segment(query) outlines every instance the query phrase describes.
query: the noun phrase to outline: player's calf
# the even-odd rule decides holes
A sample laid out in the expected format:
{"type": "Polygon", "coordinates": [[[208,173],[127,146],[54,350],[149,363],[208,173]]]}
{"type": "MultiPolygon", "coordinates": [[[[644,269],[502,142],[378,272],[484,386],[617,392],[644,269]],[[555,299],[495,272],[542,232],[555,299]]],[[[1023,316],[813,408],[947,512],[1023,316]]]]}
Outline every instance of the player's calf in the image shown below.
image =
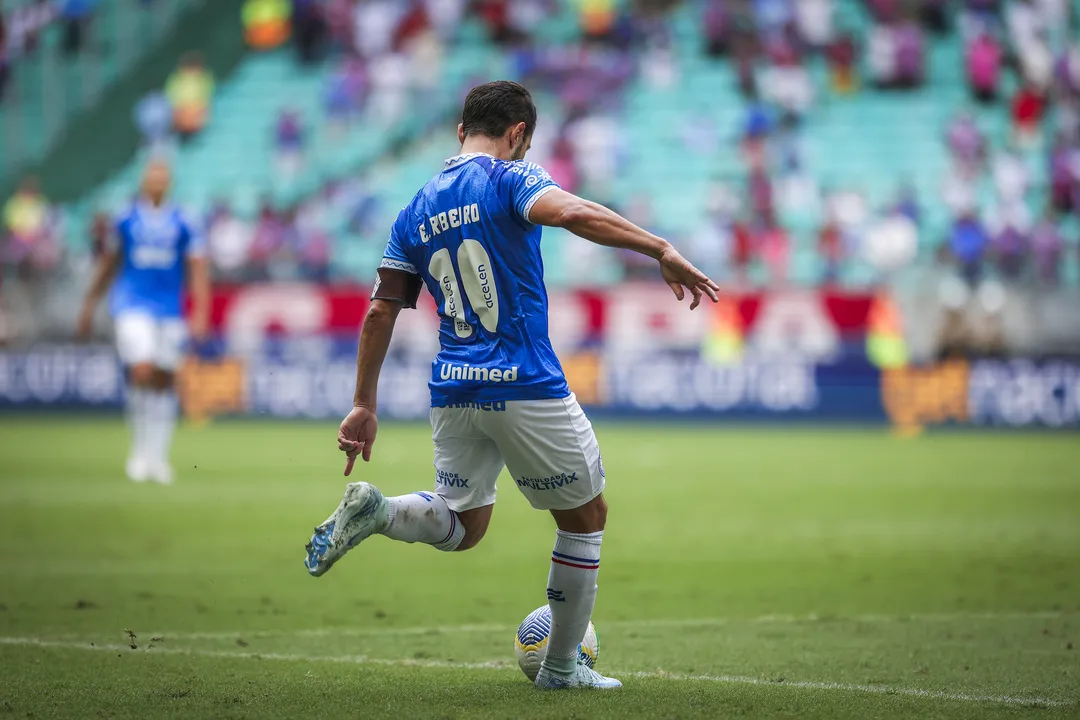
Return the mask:
{"type": "Polygon", "coordinates": [[[584,674],[578,669],[578,647],[588,627],[595,602],[603,529],[606,522],[607,506],[601,494],[579,507],[571,510],[552,510],[558,526],[550,564],[547,593],[552,619],[552,624],[547,653],[543,662],[541,674],[547,679],[542,686],[538,675],[538,687],[569,687],[578,684],[602,683],[606,678],[584,674]]]}

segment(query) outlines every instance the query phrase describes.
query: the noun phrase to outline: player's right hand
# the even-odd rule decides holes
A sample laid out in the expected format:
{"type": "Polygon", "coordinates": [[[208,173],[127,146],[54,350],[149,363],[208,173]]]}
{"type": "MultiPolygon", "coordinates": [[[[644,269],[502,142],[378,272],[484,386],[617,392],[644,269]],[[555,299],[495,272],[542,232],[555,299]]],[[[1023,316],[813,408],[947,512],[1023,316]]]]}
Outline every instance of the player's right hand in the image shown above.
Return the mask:
{"type": "Polygon", "coordinates": [[[357,455],[361,456],[365,462],[370,461],[372,447],[375,441],[378,427],[376,413],[372,409],[357,405],[348,415],[340,425],[338,437],[339,449],[346,453],[347,458],[344,475],[349,476],[353,468],[357,455]]]}
{"type": "Polygon", "coordinates": [[[703,295],[707,295],[714,303],[718,302],[717,292],[720,288],[717,284],[692,264],[675,249],[669,247],[659,259],[662,277],[672,290],[678,300],[682,301],[685,295],[684,288],[689,289],[693,298],[690,305],[690,310],[694,310],[699,305],[703,295]]]}
{"type": "Polygon", "coordinates": [[[84,308],[80,313],[77,323],[76,330],[78,340],[85,341],[91,339],[93,330],[93,311],[84,308]]]}

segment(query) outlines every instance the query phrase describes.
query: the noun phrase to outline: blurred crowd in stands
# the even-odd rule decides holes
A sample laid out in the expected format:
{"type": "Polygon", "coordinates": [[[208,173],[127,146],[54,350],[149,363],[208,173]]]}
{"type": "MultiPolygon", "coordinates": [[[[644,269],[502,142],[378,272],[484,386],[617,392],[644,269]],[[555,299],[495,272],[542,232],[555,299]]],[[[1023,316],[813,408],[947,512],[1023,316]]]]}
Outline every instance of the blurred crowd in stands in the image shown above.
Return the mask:
{"type": "MultiPolygon", "coordinates": [[[[913,262],[926,233],[925,202],[945,203],[952,218],[936,257],[974,285],[989,272],[1008,280],[1058,284],[1067,252],[1080,253],[1076,232],[1080,203],[1080,36],[1068,0],[863,0],[871,22],[866,32],[841,25],[834,0],[697,0],[704,55],[732,67],[747,108],[734,147],[745,172],[745,181],[716,183],[708,198],[708,223],[691,237],[677,238],[702,267],[741,284],[763,276],[774,286],[787,283],[793,245],[783,209],[815,204],[822,208],[816,233],[822,283],[836,283],[854,257],[869,263],[881,279],[913,262]],[[959,107],[941,142],[950,159],[939,198],[920,198],[904,178],[897,178],[894,198],[874,209],[857,187],[819,188],[803,147],[805,127],[826,95],[843,97],[865,88],[912,93],[934,82],[927,60],[934,42],[942,37],[960,38],[972,105],[997,107],[1011,118],[1012,135],[1003,146],[993,148],[972,113],[959,107]],[[979,203],[983,186],[992,187],[993,203],[979,203]]],[[[280,114],[268,120],[275,141],[277,173],[295,176],[308,161],[307,148],[315,133],[345,134],[359,119],[391,124],[408,112],[410,99],[439,83],[439,68],[467,16],[480,19],[490,40],[503,46],[518,79],[559,103],[538,130],[533,153],[564,188],[615,205],[609,189],[620,172],[626,138],[618,116],[628,85],[637,78],[658,87],[674,85],[680,73],[669,14],[676,0],[576,1],[578,40],[555,48],[535,39],[534,29],[566,7],[556,0],[247,0],[243,9],[245,40],[253,51],[271,51],[290,44],[299,64],[328,67],[318,127],[284,99],[280,114]]],[[[206,225],[217,276],[239,282],[271,278],[332,279],[333,240],[323,220],[330,211],[346,215],[350,232],[382,242],[378,199],[362,179],[333,181],[284,209],[267,199],[254,219],[237,216],[222,199],[206,211],[206,225]]],[[[135,109],[135,121],[148,146],[161,149],[198,134],[211,122],[215,80],[196,54],[183,58],[161,92],[149,94],[135,109]]],[[[57,226],[47,203],[29,181],[5,208],[6,263],[46,262],[56,253],[38,239],[57,226]]],[[[35,28],[58,18],[85,28],[94,0],[31,4],[17,19],[5,18],[0,40],[0,66],[30,49],[35,28]]],[[[658,233],[649,196],[625,199],[617,209],[658,233]]],[[[631,279],[655,270],[628,255],[621,270],[631,279]]],[[[687,151],[708,131],[698,131],[689,119],[687,151]]]]}

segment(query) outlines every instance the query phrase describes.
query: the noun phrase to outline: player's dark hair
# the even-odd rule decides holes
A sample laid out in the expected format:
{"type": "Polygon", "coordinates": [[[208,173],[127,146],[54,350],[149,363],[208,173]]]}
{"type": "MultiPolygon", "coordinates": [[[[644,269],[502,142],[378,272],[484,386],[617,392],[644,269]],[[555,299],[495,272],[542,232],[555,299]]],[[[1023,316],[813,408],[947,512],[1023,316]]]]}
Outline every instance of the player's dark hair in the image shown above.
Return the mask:
{"type": "Polygon", "coordinates": [[[526,138],[532,134],[536,126],[537,112],[529,91],[521,85],[512,81],[495,81],[473,87],[466,98],[462,115],[463,132],[465,136],[481,135],[492,138],[499,138],[512,126],[524,121],[526,127],[526,138]]]}

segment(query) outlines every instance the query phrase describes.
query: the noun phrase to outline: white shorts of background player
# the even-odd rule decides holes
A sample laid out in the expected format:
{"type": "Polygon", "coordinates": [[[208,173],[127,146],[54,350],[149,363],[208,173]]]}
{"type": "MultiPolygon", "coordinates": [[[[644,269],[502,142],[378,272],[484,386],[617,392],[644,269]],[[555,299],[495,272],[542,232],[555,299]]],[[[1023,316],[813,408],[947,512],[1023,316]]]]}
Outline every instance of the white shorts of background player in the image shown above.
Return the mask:
{"type": "Polygon", "coordinates": [[[128,367],[148,363],[165,371],[175,371],[183,358],[184,346],[187,339],[187,328],[182,318],[158,318],[148,313],[132,311],[118,314],[115,320],[116,345],[121,362],[128,367]]]}

